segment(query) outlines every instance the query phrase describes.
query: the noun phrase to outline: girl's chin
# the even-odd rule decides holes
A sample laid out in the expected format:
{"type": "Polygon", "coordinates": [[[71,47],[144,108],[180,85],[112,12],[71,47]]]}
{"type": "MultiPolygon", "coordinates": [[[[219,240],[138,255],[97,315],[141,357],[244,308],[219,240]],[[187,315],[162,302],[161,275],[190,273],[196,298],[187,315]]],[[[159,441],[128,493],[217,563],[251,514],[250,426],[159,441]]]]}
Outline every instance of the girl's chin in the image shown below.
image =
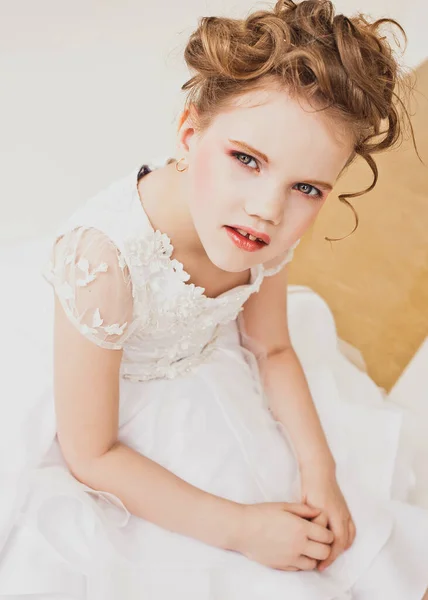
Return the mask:
{"type": "Polygon", "coordinates": [[[231,241],[228,236],[222,236],[220,239],[216,237],[208,242],[204,242],[202,238],[200,238],[206,253],[211,262],[218,268],[226,272],[235,273],[243,272],[265,261],[262,257],[261,251],[249,252],[237,247],[231,241]]]}
{"type": "Polygon", "coordinates": [[[248,257],[244,256],[237,257],[237,256],[230,253],[221,254],[217,251],[218,252],[207,252],[208,257],[213,264],[218,268],[226,272],[234,273],[238,273],[243,272],[249,269],[257,264],[254,260],[255,256],[251,256],[252,260],[250,261],[248,257]]]}

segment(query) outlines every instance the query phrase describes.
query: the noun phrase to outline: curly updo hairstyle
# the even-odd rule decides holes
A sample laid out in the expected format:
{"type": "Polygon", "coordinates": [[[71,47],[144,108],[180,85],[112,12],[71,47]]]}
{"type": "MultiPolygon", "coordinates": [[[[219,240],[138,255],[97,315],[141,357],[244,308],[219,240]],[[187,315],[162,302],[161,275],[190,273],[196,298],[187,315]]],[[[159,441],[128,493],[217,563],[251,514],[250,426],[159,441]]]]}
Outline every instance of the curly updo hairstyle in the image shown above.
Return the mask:
{"type": "Polygon", "coordinates": [[[340,118],[355,138],[354,150],[346,166],[350,165],[358,155],[368,163],[373,175],[373,182],[364,191],[339,195],[339,199],[353,210],[356,220],[353,233],[358,225],[358,216],[353,207],[346,199],[362,195],[373,189],[378,179],[378,170],[372,155],[397,145],[403,137],[405,115],[416,148],[413,130],[403,98],[403,91],[410,86],[394,55],[393,50],[386,36],[382,35],[381,27],[388,24],[397,27],[407,43],[407,37],[402,27],[394,19],[384,18],[372,21],[360,13],[350,18],[336,13],[331,0],[304,0],[298,3],[291,0],[278,0],[272,10],[259,10],[242,19],[219,17],[201,17],[197,29],[191,34],[184,52],[184,58],[193,76],[180,88],[187,93],[185,108],[193,104],[197,110],[199,131],[206,129],[214,117],[236,97],[247,92],[266,88],[267,83],[272,82],[295,98],[303,97],[319,110],[327,109],[334,118],[340,118]]]}

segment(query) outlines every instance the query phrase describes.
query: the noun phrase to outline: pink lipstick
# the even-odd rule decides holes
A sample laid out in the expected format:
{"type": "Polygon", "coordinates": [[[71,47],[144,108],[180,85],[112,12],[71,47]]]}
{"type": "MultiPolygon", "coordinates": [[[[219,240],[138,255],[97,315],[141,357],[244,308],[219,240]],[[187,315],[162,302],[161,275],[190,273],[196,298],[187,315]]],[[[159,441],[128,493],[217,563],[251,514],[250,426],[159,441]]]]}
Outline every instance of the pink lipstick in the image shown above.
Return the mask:
{"type": "Polygon", "coordinates": [[[256,251],[261,249],[270,243],[270,238],[267,234],[255,231],[251,228],[233,225],[234,226],[224,226],[230,238],[237,247],[243,250],[251,252],[256,251]]]}

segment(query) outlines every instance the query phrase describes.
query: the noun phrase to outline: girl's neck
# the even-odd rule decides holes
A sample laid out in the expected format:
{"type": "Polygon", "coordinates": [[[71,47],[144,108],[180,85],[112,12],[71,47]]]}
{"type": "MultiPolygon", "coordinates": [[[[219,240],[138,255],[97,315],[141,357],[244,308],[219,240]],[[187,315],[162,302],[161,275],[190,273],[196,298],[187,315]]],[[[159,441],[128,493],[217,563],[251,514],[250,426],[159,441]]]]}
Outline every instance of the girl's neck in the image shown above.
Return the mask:
{"type": "Polygon", "coordinates": [[[154,229],[168,235],[175,250],[179,250],[180,254],[186,254],[207,256],[193,223],[192,217],[188,207],[186,186],[187,180],[186,173],[179,173],[175,167],[176,161],[156,169],[142,177],[138,184],[138,189],[141,203],[154,229]]]}

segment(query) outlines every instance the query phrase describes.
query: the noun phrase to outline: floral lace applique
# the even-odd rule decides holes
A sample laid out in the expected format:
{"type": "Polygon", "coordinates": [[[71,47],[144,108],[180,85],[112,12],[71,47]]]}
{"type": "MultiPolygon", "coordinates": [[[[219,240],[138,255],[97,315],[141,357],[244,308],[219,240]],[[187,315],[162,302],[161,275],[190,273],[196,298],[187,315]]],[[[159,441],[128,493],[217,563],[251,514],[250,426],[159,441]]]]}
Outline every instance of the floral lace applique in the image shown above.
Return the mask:
{"type": "Polygon", "coordinates": [[[263,269],[258,269],[252,276],[252,283],[236,287],[215,298],[206,297],[204,288],[187,283],[190,277],[180,262],[172,258],[173,247],[168,236],[158,231],[149,231],[146,235],[127,239],[124,246],[133,282],[135,314],[141,326],[125,350],[123,365],[123,376],[134,381],[144,380],[159,377],[171,378],[181,374],[187,373],[206,359],[214,349],[219,329],[222,325],[234,320],[243,309],[243,305],[250,295],[259,289],[263,278],[263,269]]]}
{"type": "Polygon", "coordinates": [[[108,237],[96,229],[81,227],[68,232],[57,240],[52,251],[52,257],[44,273],[46,279],[52,284],[66,314],[83,335],[102,347],[112,349],[120,349],[129,332],[127,330],[132,321],[132,287],[129,271],[124,258],[108,237]]]}

